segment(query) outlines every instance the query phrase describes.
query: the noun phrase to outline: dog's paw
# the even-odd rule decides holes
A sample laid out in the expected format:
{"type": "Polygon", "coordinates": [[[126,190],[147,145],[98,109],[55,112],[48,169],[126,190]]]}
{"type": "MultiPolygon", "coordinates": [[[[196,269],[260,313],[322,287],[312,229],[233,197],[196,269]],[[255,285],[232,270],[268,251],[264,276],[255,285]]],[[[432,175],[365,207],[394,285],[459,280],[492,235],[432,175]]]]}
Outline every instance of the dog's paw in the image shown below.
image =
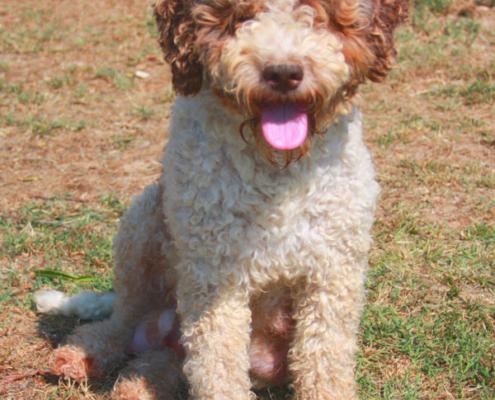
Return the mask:
{"type": "Polygon", "coordinates": [[[54,356],[50,368],[52,374],[71,378],[77,381],[83,381],[90,377],[94,377],[100,374],[99,370],[94,359],[88,356],[82,349],[75,346],[68,345],[60,348],[54,351],[54,356]]]}
{"type": "Polygon", "coordinates": [[[149,400],[156,399],[156,396],[150,390],[149,386],[144,378],[139,378],[135,377],[131,379],[125,379],[125,378],[118,383],[117,384],[114,389],[111,398],[113,400],[149,400]]]}

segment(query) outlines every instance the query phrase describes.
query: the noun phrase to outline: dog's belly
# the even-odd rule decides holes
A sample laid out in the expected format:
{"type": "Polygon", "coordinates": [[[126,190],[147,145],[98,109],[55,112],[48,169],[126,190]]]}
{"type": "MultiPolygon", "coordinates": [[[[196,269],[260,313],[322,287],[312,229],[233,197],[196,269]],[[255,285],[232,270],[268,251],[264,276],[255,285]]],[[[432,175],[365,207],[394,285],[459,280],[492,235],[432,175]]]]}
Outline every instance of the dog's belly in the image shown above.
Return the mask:
{"type": "MultiPolygon", "coordinates": [[[[258,386],[269,384],[279,386],[285,383],[287,375],[287,355],[292,337],[293,329],[292,309],[288,291],[283,288],[276,289],[254,295],[250,306],[252,311],[251,340],[248,352],[251,366],[250,371],[258,386]]],[[[127,354],[138,354],[150,350],[156,350],[168,347],[177,354],[184,358],[185,352],[180,342],[180,323],[174,309],[169,309],[150,311],[142,320],[135,330],[132,342],[127,350],[127,354]]]]}

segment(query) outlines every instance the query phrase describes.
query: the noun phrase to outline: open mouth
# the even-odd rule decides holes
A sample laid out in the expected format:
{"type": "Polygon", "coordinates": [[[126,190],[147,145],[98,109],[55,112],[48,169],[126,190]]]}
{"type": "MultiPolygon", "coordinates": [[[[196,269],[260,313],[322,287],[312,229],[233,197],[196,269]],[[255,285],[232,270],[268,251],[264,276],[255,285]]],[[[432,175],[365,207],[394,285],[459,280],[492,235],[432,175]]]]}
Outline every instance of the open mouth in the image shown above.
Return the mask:
{"type": "Polygon", "coordinates": [[[293,150],[299,147],[305,141],[308,134],[308,114],[303,106],[289,102],[284,102],[271,105],[267,107],[263,107],[261,111],[261,126],[264,138],[270,146],[278,150],[293,150]]]}

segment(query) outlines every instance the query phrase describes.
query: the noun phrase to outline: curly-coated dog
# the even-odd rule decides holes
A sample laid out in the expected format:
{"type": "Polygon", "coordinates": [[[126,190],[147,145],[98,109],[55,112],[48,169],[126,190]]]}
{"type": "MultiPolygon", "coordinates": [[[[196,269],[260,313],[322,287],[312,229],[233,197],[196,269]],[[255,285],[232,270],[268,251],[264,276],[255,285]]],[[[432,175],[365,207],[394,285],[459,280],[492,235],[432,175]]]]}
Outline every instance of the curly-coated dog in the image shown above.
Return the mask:
{"type": "MultiPolygon", "coordinates": [[[[358,398],[353,369],[359,320],[363,305],[365,276],[374,208],[379,191],[369,154],[362,140],[361,115],[352,102],[358,86],[367,80],[380,81],[388,74],[395,54],[392,31],[407,15],[407,0],[159,0],[154,7],[163,51],[172,68],[173,84],[178,96],[173,107],[169,139],[163,159],[163,173],[160,181],[147,187],[123,216],[115,243],[115,309],[110,319],[83,326],[54,354],[53,373],[80,379],[100,374],[124,359],[129,352],[140,353],[114,390],[114,399],[174,398],[173,391],[182,375],[188,380],[191,396],[199,400],[220,399],[243,400],[253,398],[252,385],[279,384],[291,380],[296,399],[341,400],[358,398]]],[[[88,299],[84,307],[98,307],[88,299]]]]}

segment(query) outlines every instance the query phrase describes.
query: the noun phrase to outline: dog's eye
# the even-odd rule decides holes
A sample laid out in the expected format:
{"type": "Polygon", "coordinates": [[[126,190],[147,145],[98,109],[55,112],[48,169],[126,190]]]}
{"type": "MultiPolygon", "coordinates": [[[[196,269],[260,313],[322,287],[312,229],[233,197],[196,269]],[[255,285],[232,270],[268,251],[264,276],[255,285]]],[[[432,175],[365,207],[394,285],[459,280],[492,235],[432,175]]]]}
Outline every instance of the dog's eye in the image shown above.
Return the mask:
{"type": "Polygon", "coordinates": [[[253,15],[245,15],[238,17],[236,22],[237,24],[241,24],[253,18],[255,16],[253,15]]]}
{"type": "Polygon", "coordinates": [[[255,15],[244,15],[244,16],[237,18],[235,22],[235,27],[234,25],[235,30],[240,28],[244,23],[251,20],[254,16],[255,15]]]}
{"type": "Polygon", "coordinates": [[[217,0],[209,1],[199,0],[197,5],[192,12],[196,23],[200,26],[204,27],[206,26],[215,29],[221,30],[228,34],[232,34],[245,22],[254,17],[259,10],[259,6],[256,0],[249,0],[237,2],[233,2],[229,0],[217,0]]]}
{"type": "Polygon", "coordinates": [[[259,10],[257,5],[254,1],[250,2],[240,3],[240,5],[234,6],[232,10],[232,14],[230,16],[230,22],[229,27],[232,34],[246,22],[254,18],[256,14],[259,10]]]}

